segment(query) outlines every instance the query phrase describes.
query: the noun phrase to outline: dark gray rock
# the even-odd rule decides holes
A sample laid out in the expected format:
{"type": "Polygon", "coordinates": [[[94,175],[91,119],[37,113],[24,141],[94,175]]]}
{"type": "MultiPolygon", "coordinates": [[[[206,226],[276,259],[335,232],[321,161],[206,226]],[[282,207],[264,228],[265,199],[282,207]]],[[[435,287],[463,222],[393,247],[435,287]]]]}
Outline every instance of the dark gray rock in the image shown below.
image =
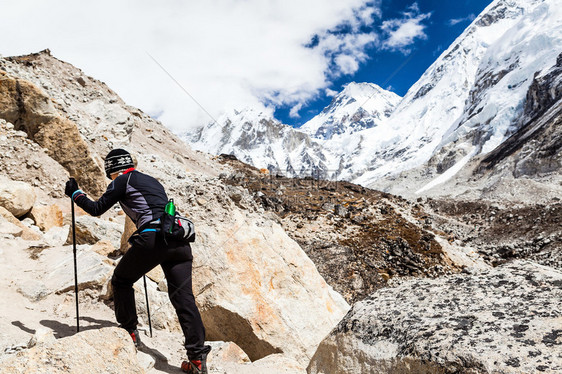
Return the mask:
{"type": "Polygon", "coordinates": [[[369,298],[356,304],[329,336],[321,343],[308,368],[308,373],[536,373],[553,373],[562,371],[562,272],[529,262],[520,261],[472,275],[462,274],[434,280],[421,279],[404,281],[393,287],[379,290],[369,298]]]}

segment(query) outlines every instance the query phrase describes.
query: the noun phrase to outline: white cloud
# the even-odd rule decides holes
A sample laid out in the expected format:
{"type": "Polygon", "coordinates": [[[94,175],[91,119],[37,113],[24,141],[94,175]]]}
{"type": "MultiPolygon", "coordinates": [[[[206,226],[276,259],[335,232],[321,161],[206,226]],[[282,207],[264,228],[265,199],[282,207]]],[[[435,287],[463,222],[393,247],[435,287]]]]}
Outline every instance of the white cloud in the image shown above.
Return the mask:
{"type": "Polygon", "coordinates": [[[413,44],[416,39],[426,39],[427,37],[424,30],[426,26],[422,22],[430,17],[432,13],[420,13],[419,7],[417,3],[413,3],[403,14],[403,18],[387,20],[382,23],[381,29],[388,37],[382,42],[382,47],[389,50],[395,50],[407,53],[410,51],[406,48],[413,44]]]}
{"type": "Polygon", "coordinates": [[[0,24],[0,34],[5,36],[0,44],[0,55],[26,54],[49,48],[56,57],[69,62],[82,69],[88,74],[105,82],[128,102],[150,113],[160,113],[159,119],[174,130],[184,129],[209,122],[209,118],[145,53],[150,53],[215,118],[230,108],[251,107],[271,111],[271,105],[294,105],[293,109],[326,89],[333,78],[356,71],[360,63],[366,60],[365,48],[378,40],[375,34],[362,32],[362,26],[372,23],[380,14],[379,2],[364,0],[222,0],[190,1],[172,0],[164,3],[145,0],[132,1],[100,0],[93,2],[21,0],[15,2],[2,2],[2,13],[9,14],[0,24]],[[349,30],[341,33],[343,25],[349,30]],[[309,45],[315,36],[316,44],[309,45]],[[20,24],[25,19],[25,28],[20,24]]]}
{"type": "Polygon", "coordinates": [[[338,93],[338,91],[332,90],[328,88],[326,88],[325,91],[325,95],[329,97],[333,97],[337,95],[338,93]]]}
{"type": "Polygon", "coordinates": [[[340,71],[344,73],[345,74],[352,74],[356,72],[358,70],[359,66],[357,59],[350,55],[338,55],[335,60],[336,65],[339,67],[340,71]]]}
{"type": "Polygon", "coordinates": [[[292,118],[300,118],[300,116],[299,112],[302,108],[303,104],[301,103],[299,103],[291,108],[289,115],[292,118]]]}
{"type": "Polygon", "coordinates": [[[465,22],[472,22],[475,18],[476,16],[473,14],[471,14],[467,16],[468,17],[453,19],[450,20],[446,23],[450,26],[454,26],[460,23],[465,22]]]}

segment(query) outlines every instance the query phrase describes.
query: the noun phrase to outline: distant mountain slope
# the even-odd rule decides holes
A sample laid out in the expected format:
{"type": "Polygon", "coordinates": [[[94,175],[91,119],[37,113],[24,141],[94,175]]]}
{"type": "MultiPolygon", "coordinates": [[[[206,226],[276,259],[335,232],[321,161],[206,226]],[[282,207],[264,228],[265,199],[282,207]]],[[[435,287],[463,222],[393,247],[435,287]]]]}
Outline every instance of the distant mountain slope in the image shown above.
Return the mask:
{"type": "MultiPolygon", "coordinates": [[[[361,185],[382,188],[390,192],[408,194],[424,193],[459,175],[460,171],[493,150],[531,121],[529,112],[525,110],[533,82],[546,74],[555,65],[562,48],[562,2],[558,0],[494,0],[416,82],[402,99],[373,84],[365,83],[350,83],[320,114],[298,129],[292,129],[271,118],[252,118],[236,115],[207,127],[222,126],[220,153],[233,153],[243,160],[259,167],[267,166],[304,173],[310,170],[321,170],[324,176],[352,181],[361,185]],[[267,122],[283,129],[272,139],[268,132],[259,130],[267,122]],[[396,183],[399,174],[403,182],[396,183]]],[[[218,149],[210,147],[217,140],[215,132],[203,129],[187,138],[199,149],[217,153],[218,149]]]]}
{"type": "Polygon", "coordinates": [[[390,116],[394,109],[400,101],[401,97],[392,92],[383,89],[376,84],[368,83],[358,83],[352,82],[345,87],[344,90],[335,96],[330,104],[318,115],[303,125],[300,130],[317,139],[329,140],[336,136],[346,136],[358,131],[375,127],[383,123],[384,120],[390,116]]]}

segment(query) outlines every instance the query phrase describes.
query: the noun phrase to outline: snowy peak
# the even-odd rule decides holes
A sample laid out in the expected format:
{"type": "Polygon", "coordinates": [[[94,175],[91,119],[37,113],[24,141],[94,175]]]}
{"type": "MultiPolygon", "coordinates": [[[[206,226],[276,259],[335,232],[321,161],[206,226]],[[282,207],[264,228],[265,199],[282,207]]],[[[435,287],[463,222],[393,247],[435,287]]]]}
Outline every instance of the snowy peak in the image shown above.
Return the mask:
{"type": "Polygon", "coordinates": [[[232,154],[242,161],[260,168],[265,168],[295,175],[309,175],[313,172],[322,172],[326,170],[326,156],[320,145],[311,139],[308,135],[278,121],[269,114],[250,109],[239,111],[234,110],[222,115],[218,120],[191,133],[186,133],[180,136],[195,149],[216,154],[232,154]]]}
{"type": "Polygon", "coordinates": [[[358,83],[352,82],[345,86],[344,90],[335,96],[330,104],[318,115],[302,126],[300,130],[317,139],[327,140],[337,135],[348,135],[361,130],[378,126],[384,120],[389,116],[400,101],[401,97],[374,84],[370,83],[358,83]]]}
{"type": "Polygon", "coordinates": [[[454,166],[457,171],[472,158],[504,140],[511,123],[519,114],[526,90],[532,79],[534,73],[552,65],[552,59],[556,57],[559,30],[553,27],[558,18],[556,5],[560,0],[497,0],[490,4],[421,77],[412,87],[379,132],[375,128],[366,135],[362,150],[355,160],[358,178],[354,179],[356,183],[371,185],[382,177],[386,177],[424,165],[446,145],[463,137],[463,133],[470,131],[475,135],[472,139],[465,138],[458,142],[454,154],[439,169],[439,174],[454,166]],[[515,71],[508,79],[503,79],[506,72],[515,71]],[[524,40],[531,41],[539,34],[539,39],[527,44],[524,40]],[[542,31],[543,26],[547,27],[549,35],[542,31]],[[518,55],[524,56],[515,64],[518,55]],[[493,141],[484,146],[491,136],[493,141]],[[467,126],[459,126],[468,121],[467,126]],[[533,54],[532,50],[542,52],[533,54]]]}

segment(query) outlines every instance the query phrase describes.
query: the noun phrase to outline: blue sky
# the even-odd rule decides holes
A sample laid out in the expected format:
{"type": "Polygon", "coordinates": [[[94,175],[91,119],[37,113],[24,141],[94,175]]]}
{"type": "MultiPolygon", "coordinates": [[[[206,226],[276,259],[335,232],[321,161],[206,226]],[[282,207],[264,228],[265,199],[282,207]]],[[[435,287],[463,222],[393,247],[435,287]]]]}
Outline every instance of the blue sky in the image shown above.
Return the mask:
{"type": "MultiPolygon", "coordinates": [[[[425,71],[439,56],[465,29],[482,10],[490,4],[490,0],[441,1],[437,0],[419,0],[415,2],[410,0],[400,0],[396,1],[384,0],[380,6],[382,16],[376,19],[367,28],[379,33],[385,20],[402,18],[405,12],[412,12],[412,6],[417,6],[416,14],[428,16],[419,22],[423,27],[424,37],[419,36],[413,39],[413,43],[400,50],[389,50],[374,45],[366,48],[365,52],[368,56],[367,60],[359,65],[359,69],[355,73],[342,75],[333,80],[328,88],[334,91],[340,91],[343,85],[353,81],[374,83],[399,95],[403,96],[425,71]]],[[[330,103],[331,99],[324,91],[320,91],[317,97],[304,104],[299,112],[300,118],[289,115],[293,105],[283,105],[275,111],[275,117],[284,123],[297,127],[317,114],[330,103]]]]}
{"type": "Polygon", "coordinates": [[[328,105],[333,94],[351,81],[376,83],[402,96],[426,69],[492,0],[441,0],[217,0],[195,1],[172,0],[165,2],[150,0],[98,0],[94,2],[23,0],[0,0],[0,14],[11,14],[0,22],[0,56],[22,55],[50,48],[52,55],[81,69],[87,74],[106,83],[129,104],[139,108],[163,122],[170,129],[179,133],[205,125],[234,110],[250,109],[273,115],[284,123],[296,126],[303,123],[328,105]],[[396,68],[405,62],[404,67],[391,77],[396,68]],[[27,20],[22,28],[21,19],[27,20]]]}

